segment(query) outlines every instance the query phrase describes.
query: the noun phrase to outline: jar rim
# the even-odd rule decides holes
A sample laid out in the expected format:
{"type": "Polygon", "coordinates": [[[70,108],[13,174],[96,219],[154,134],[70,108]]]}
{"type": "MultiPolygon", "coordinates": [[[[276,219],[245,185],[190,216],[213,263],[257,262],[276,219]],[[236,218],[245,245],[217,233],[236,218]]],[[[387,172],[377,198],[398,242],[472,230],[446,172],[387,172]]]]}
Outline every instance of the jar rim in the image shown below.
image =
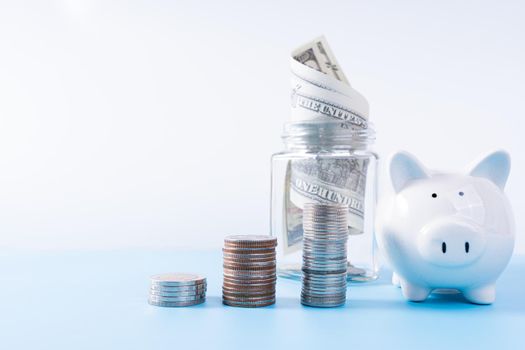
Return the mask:
{"type": "Polygon", "coordinates": [[[315,147],[327,148],[356,149],[363,149],[374,143],[376,136],[375,129],[373,123],[367,123],[367,128],[358,127],[350,122],[330,120],[331,121],[308,120],[310,121],[294,121],[285,123],[282,138],[285,144],[290,147],[310,148],[315,147]]]}

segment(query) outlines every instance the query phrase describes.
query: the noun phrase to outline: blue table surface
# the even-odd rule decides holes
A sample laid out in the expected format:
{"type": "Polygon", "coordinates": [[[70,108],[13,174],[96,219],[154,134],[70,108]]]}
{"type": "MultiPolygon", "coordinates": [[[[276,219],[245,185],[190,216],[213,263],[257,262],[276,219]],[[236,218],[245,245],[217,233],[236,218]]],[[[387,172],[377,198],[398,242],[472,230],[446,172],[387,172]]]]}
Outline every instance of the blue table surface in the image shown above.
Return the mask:
{"type": "Polygon", "coordinates": [[[135,251],[107,251],[103,252],[36,253],[3,253],[0,257],[0,349],[216,349],[221,348],[244,349],[291,349],[310,348],[314,349],[411,348],[525,349],[525,256],[515,256],[497,283],[497,301],[491,306],[470,305],[459,295],[435,296],[423,303],[413,303],[403,300],[400,290],[389,284],[390,272],[384,271],[379,281],[364,285],[349,285],[346,306],[332,309],[316,309],[302,306],[299,301],[300,283],[279,278],[277,286],[278,299],[274,306],[256,309],[246,309],[223,306],[221,302],[221,252],[135,251]],[[149,275],[173,271],[198,272],[208,277],[207,302],[201,305],[184,308],[163,308],[147,305],[149,275]]]}

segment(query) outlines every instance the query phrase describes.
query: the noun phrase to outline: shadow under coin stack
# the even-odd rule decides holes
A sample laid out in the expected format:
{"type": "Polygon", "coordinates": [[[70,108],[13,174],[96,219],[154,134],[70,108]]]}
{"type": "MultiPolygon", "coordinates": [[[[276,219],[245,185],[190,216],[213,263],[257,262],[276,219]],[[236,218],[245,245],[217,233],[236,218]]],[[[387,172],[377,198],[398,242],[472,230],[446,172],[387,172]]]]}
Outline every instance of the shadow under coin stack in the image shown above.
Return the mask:
{"type": "Polygon", "coordinates": [[[276,265],[276,254],[275,249],[277,242],[275,237],[260,235],[233,235],[225,238],[223,252],[223,270],[224,274],[223,287],[223,303],[226,305],[240,307],[261,307],[275,304],[276,265]]]}
{"type": "Polygon", "coordinates": [[[148,302],[152,305],[166,307],[175,307],[188,306],[200,304],[205,301],[207,285],[206,278],[198,275],[179,273],[169,273],[151,276],[151,281],[149,297],[148,302]]]}
{"type": "Polygon", "coordinates": [[[346,300],[346,292],[347,284],[346,279],[347,269],[348,207],[344,205],[329,205],[313,203],[306,203],[303,212],[303,262],[302,269],[303,273],[301,299],[302,305],[317,307],[334,307],[343,305],[346,300]]]}

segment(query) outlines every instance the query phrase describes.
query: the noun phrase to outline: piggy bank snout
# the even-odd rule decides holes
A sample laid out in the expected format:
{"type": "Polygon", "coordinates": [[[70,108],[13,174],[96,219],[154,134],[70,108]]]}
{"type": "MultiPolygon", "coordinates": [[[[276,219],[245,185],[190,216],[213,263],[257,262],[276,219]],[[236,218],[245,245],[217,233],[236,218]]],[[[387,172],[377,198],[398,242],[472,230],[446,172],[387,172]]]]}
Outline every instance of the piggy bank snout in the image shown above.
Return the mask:
{"type": "Polygon", "coordinates": [[[486,242],[482,230],[474,224],[462,220],[454,219],[443,219],[431,223],[427,225],[422,229],[418,242],[418,247],[421,254],[427,261],[436,265],[445,266],[460,266],[467,265],[473,262],[482,255],[485,248],[486,242]]]}

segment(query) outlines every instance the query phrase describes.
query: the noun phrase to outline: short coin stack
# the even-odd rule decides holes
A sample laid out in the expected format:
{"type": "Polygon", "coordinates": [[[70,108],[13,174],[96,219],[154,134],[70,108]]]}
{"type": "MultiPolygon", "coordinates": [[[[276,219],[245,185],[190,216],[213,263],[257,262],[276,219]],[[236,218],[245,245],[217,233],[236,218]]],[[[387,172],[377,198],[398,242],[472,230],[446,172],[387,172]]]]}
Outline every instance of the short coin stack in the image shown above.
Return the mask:
{"type": "Polygon", "coordinates": [[[188,306],[200,304],[205,301],[207,285],[206,278],[198,275],[181,273],[170,273],[151,276],[151,282],[148,302],[152,305],[166,307],[173,307],[188,306]]]}
{"type": "Polygon", "coordinates": [[[223,252],[223,270],[224,274],[223,287],[223,302],[225,305],[241,307],[260,307],[275,304],[276,265],[276,254],[275,249],[277,242],[275,237],[260,235],[233,235],[225,238],[223,252]]]}
{"type": "Polygon", "coordinates": [[[303,273],[301,299],[303,305],[318,307],[333,307],[343,305],[346,300],[347,249],[348,229],[348,207],[344,205],[329,205],[313,203],[306,203],[303,212],[303,262],[302,269],[303,273]]]}

